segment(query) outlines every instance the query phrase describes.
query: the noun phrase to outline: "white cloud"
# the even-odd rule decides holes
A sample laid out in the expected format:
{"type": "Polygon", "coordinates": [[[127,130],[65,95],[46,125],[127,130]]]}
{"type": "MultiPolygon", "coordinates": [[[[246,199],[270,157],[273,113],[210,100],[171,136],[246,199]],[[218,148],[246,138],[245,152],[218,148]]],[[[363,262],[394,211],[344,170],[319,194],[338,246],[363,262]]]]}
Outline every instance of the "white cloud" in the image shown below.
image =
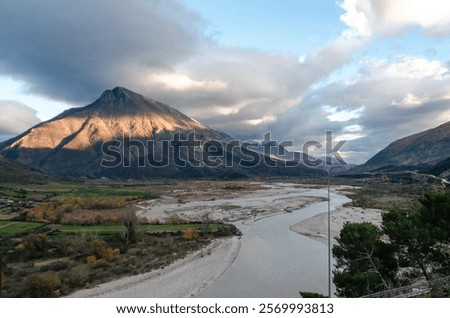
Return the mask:
{"type": "Polygon", "coordinates": [[[442,63],[435,60],[431,61],[423,57],[417,56],[400,56],[397,62],[389,63],[386,61],[380,61],[375,64],[379,64],[377,72],[379,76],[390,77],[388,78],[399,77],[406,77],[412,79],[421,79],[425,77],[432,77],[436,79],[440,79],[446,76],[449,71],[447,66],[442,65],[442,63]],[[378,71],[382,69],[382,72],[378,71]]]}
{"type": "Polygon", "coordinates": [[[350,34],[357,35],[364,37],[368,37],[372,35],[371,25],[370,24],[368,12],[371,12],[371,5],[370,1],[366,0],[346,0],[339,5],[347,12],[343,13],[340,18],[350,29],[346,32],[350,32],[350,34]]]}
{"type": "Polygon", "coordinates": [[[404,98],[404,99],[399,102],[393,100],[391,104],[395,106],[406,107],[418,107],[423,105],[423,100],[420,99],[413,94],[412,93],[408,93],[404,98]]]}
{"type": "Polygon", "coordinates": [[[257,119],[253,119],[247,120],[245,122],[246,124],[254,126],[259,125],[265,123],[272,123],[276,121],[276,117],[274,116],[265,116],[265,117],[257,119]]]}
{"type": "Polygon", "coordinates": [[[227,89],[228,85],[226,82],[218,80],[208,80],[210,79],[200,80],[200,81],[191,79],[187,74],[167,73],[161,73],[157,74],[152,74],[149,76],[148,85],[156,84],[162,85],[166,89],[180,90],[183,91],[196,90],[219,91],[219,90],[223,91],[227,89]]]}
{"type": "Polygon", "coordinates": [[[391,36],[400,34],[411,27],[418,26],[430,35],[437,36],[446,36],[450,34],[450,4],[445,1],[439,0],[368,0],[344,0],[340,5],[346,12],[341,16],[341,20],[349,26],[350,30],[359,35],[364,37],[368,37],[375,34],[381,36],[391,36]]]}
{"type": "Polygon", "coordinates": [[[346,122],[352,119],[355,119],[360,117],[363,112],[366,106],[362,106],[356,109],[350,109],[352,110],[345,109],[341,110],[340,111],[338,107],[334,107],[327,105],[325,105],[321,107],[325,112],[329,114],[330,115],[327,115],[328,120],[332,122],[346,122]]]}
{"type": "Polygon", "coordinates": [[[341,134],[334,137],[334,139],[336,142],[341,141],[349,141],[356,140],[367,136],[363,133],[343,133],[345,134],[341,134]]]}
{"type": "Polygon", "coordinates": [[[343,128],[343,132],[359,132],[363,130],[364,128],[364,127],[360,125],[354,124],[355,125],[344,126],[343,128]]]}
{"type": "Polygon", "coordinates": [[[36,111],[28,106],[14,101],[4,100],[0,100],[0,135],[4,135],[13,136],[17,134],[21,133],[32,126],[40,122],[36,115],[36,111]]]}

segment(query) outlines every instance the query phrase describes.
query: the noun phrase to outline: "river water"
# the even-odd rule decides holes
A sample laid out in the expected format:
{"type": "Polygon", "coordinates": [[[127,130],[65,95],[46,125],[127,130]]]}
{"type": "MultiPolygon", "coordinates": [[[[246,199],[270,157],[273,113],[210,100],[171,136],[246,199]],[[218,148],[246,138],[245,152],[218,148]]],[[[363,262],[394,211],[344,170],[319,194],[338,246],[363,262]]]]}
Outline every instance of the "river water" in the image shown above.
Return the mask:
{"type": "MultiPolygon", "coordinates": [[[[222,276],[199,297],[251,297],[255,298],[262,297],[299,297],[299,291],[317,292],[326,295],[328,294],[328,250],[326,245],[291,231],[290,226],[301,221],[327,211],[327,201],[322,201],[292,212],[265,218],[249,224],[238,222],[234,223],[243,233],[239,255],[234,262],[222,276]]],[[[347,197],[331,193],[331,210],[349,201],[347,197]]],[[[303,193],[307,196],[327,197],[327,189],[312,189],[303,193]]]]}

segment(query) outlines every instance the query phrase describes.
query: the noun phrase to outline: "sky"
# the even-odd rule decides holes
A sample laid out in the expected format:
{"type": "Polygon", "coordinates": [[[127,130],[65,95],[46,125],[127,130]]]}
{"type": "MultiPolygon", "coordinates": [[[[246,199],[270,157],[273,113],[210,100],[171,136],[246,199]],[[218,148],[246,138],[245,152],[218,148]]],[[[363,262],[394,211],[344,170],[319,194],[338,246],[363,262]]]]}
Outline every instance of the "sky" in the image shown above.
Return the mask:
{"type": "Polygon", "coordinates": [[[81,0],[77,1],[59,0],[0,0],[0,141],[21,133],[41,121],[49,120],[68,108],[84,106],[98,98],[104,90],[122,86],[170,105],[213,128],[220,129],[240,140],[261,139],[268,130],[274,140],[293,140],[296,150],[309,140],[324,141],[326,130],[332,130],[336,140],[348,140],[340,152],[350,163],[362,163],[396,139],[437,126],[450,120],[450,3],[439,0],[358,0],[318,1],[284,0],[81,0]]]}

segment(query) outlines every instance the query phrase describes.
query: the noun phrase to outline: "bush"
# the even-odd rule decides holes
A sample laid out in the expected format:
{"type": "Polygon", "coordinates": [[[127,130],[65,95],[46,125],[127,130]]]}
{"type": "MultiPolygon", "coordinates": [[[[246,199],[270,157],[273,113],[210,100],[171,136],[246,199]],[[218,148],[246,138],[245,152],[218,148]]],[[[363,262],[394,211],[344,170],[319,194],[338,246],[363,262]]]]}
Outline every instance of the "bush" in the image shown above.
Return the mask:
{"type": "Polygon", "coordinates": [[[73,267],[69,270],[60,273],[60,277],[62,281],[63,284],[71,288],[75,288],[84,286],[89,280],[90,270],[89,266],[85,264],[81,264],[74,267],[73,267]]]}
{"type": "Polygon", "coordinates": [[[319,293],[311,292],[300,292],[301,297],[304,298],[327,298],[327,297],[319,293]]]}
{"type": "Polygon", "coordinates": [[[22,259],[26,259],[40,257],[44,256],[47,252],[47,239],[46,235],[42,234],[30,234],[25,236],[20,243],[16,245],[15,249],[19,254],[22,259]]]}
{"type": "MultiPolygon", "coordinates": [[[[62,202],[54,202],[44,203],[32,208],[28,211],[26,216],[27,220],[38,221],[44,221],[52,223],[75,224],[100,224],[105,222],[106,218],[99,212],[87,211],[85,210],[95,210],[118,209],[125,207],[125,201],[120,198],[96,198],[82,199],[78,197],[74,197],[65,200],[62,202]]],[[[112,217],[113,223],[117,223],[120,219],[117,217],[112,217]]]]}
{"type": "Polygon", "coordinates": [[[89,245],[89,249],[88,253],[94,255],[98,258],[102,258],[105,251],[109,247],[106,241],[98,239],[91,241],[89,245]]]}
{"type": "Polygon", "coordinates": [[[194,229],[190,227],[186,229],[183,234],[183,238],[186,240],[193,240],[198,238],[199,237],[199,233],[194,229]]]}
{"type": "Polygon", "coordinates": [[[86,263],[90,266],[88,267],[95,268],[97,261],[97,259],[95,255],[91,255],[86,257],[86,263]]]}
{"type": "Polygon", "coordinates": [[[82,239],[76,236],[62,236],[59,240],[59,245],[61,252],[64,256],[71,256],[75,254],[81,253],[85,253],[86,249],[87,243],[85,239],[82,239]]]}
{"type": "Polygon", "coordinates": [[[120,254],[120,250],[118,249],[112,249],[111,247],[107,247],[101,251],[102,256],[102,260],[103,259],[108,262],[112,261],[112,259],[116,256],[120,254]]]}
{"type": "Polygon", "coordinates": [[[33,297],[59,297],[61,293],[60,290],[61,286],[61,282],[57,274],[49,272],[42,274],[34,274],[25,279],[24,284],[24,289],[26,296],[33,297]]]}
{"type": "Polygon", "coordinates": [[[167,223],[174,224],[179,224],[186,223],[186,221],[182,219],[182,218],[177,215],[174,215],[170,216],[168,221],[170,221],[167,223]]]}

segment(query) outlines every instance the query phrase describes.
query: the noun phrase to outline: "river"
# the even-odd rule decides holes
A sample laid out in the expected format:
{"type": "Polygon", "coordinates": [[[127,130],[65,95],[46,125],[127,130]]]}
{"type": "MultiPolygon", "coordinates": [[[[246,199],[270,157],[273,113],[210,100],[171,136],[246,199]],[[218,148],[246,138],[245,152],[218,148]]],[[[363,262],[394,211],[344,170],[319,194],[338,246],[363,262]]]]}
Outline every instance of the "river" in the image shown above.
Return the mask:
{"type": "MultiPolygon", "coordinates": [[[[199,297],[250,297],[254,298],[263,297],[299,297],[299,291],[317,292],[327,296],[328,290],[328,254],[327,245],[298,234],[290,230],[290,226],[301,221],[327,211],[327,201],[322,201],[294,211],[265,218],[249,224],[238,222],[234,224],[242,231],[241,248],[238,256],[234,262],[223,275],[204,292],[199,297]]],[[[349,201],[347,197],[332,193],[330,205],[332,209],[349,201]]],[[[327,197],[327,189],[310,189],[302,194],[309,196],[327,197]]]]}

